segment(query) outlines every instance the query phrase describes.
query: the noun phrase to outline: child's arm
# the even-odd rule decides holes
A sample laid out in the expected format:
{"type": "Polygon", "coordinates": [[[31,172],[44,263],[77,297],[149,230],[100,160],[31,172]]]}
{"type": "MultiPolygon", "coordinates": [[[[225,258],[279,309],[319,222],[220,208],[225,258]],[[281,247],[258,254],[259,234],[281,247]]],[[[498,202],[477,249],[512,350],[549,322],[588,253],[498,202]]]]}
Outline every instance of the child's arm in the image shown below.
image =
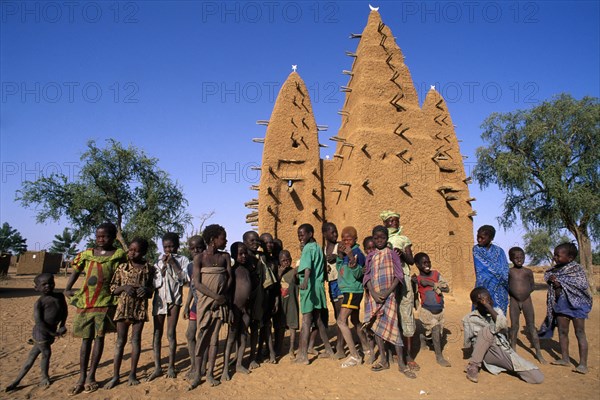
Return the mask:
{"type": "Polygon", "coordinates": [[[185,320],[189,319],[190,309],[190,304],[191,306],[193,296],[192,291],[191,285],[190,284],[190,288],[188,291],[188,296],[187,296],[184,304],[183,315],[183,319],[185,320]]]}
{"type": "Polygon", "coordinates": [[[59,303],[60,303],[61,313],[61,318],[58,326],[57,335],[63,335],[65,334],[67,330],[65,324],[66,326],[66,322],[68,315],[68,308],[64,295],[60,294],[59,303]]]}
{"type": "Polygon", "coordinates": [[[413,265],[414,264],[414,260],[412,252],[412,245],[409,244],[399,254],[402,260],[409,265],[413,265]]]}
{"type": "Polygon", "coordinates": [[[194,288],[204,295],[212,298],[216,301],[218,305],[224,304],[226,300],[225,296],[217,294],[211,290],[205,285],[201,281],[202,255],[196,255],[194,258],[194,288]]]}
{"type": "Polygon", "coordinates": [[[376,303],[380,304],[384,302],[385,300],[380,293],[375,290],[371,280],[370,279],[367,283],[367,286],[369,290],[369,292],[371,296],[375,301],[376,303]]]}
{"type": "Polygon", "coordinates": [[[76,292],[76,290],[73,290],[72,287],[77,280],[81,273],[81,271],[74,270],[70,276],[65,288],[64,293],[65,295],[69,297],[73,296],[76,292]]]}
{"type": "Polygon", "coordinates": [[[450,291],[449,289],[449,285],[441,275],[439,275],[439,278],[437,284],[434,285],[434,290],[437,289],[444,293],[448,293],[450,291]]]}
{"type": "Polygon", "coordinates": [[[300,290],[304,290],[308,288],[308,284],[311,272],[311,269],[309,268],[305,268],[303,272],[304,272],[304,278],[303,282],[299,285],[300,290]]]}
{"type": "Polygon", "coordinates": [[[535,289],[535,281],[533,273],[530,269],[529,271],[528,278],[529,278],[530,284],[530,295],[535,289]]]}
{"type": "Polygon", "coordinates": [[[381,297],[384,302],[389,296],[396,288],[400,282],[398,279],[399,278],[394,278],[394,280],[392,284],[388,289],[388,290],[381,292],[381,297]]]}

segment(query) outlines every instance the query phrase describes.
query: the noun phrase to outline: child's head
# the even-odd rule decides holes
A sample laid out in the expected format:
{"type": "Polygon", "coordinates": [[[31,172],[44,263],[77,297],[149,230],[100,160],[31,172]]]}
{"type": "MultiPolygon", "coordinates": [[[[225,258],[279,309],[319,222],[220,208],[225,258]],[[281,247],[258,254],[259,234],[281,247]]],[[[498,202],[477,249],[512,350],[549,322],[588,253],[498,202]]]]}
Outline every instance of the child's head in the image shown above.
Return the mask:
{"type": "Polygon", "coordinates": [[[292,260],[290,252],[287,250],[282,250],[279,255],[279,262],[282,267],[286,268],[291,266],[292,260]]]}
{"type": "Polygon", "coordinates": [[[513,266],[519,268],[523,266],[525,259],[525,253],[523,249],[519,247],[512,247],[509,251],[508,253],[510,261],[513,263],[513,266]]]}
{"type": "Polygon", "coordinates": [[[55,285],[55,283],[53,275],[49,273],[41,273],[34,278],[35,290],[44,294],[49,294],[53,292],[55,285]]]}
{"type": "Polygon", "coordinates": [[[400,216],[398,213],[391,211],[384,211],[380,213],[380,218],[382,219],[383,223],[386,228],[392,228],[397,229],[400,225],[399,220],[400,216]]]}
{"type": "Polygon", "coordinates": [[[477,234],[477,242],[478,246],[483,247],[488,247],[491,243],[495,236],[496,232],[495,228],[490,225],[483,225],[478,229],[477,234]]]}
{"type": "Polygon", "coordinates": [[[144,258],[147,253],[149,245],[148,241],[146,239],[139,237],[135,237],[131,242],[128,248],[128,260],[135,262],[142,263],[144,262],[144,258]]]}
{"type": "Polygon", "coordinates": [[[567,242],[568,243],[563,243],[557,246],[554,250],[554,255],[553,260],[554,258],[555,263],[559,265],[566,264],[572,261],[577,257],[578,253],[577,247],[573,243],[567,242]]]}
{"type": "Polygon", "coordinates": [[[260,241],[262,245],[264,251],[268,254],[273,254],[275,249],[275,245],[273,237],[270,233],[264,233],[260,235],[260,241]]]}
{"type": "Polygon", "coordinates": [[[194,255],[200,254],[206,249],[206,245],[201,235],[194,235],[188,239],[188,247],[193,257],[194,255]]]}
{"type": "Polygon", "coordinates": [[[203,232],[202,236],[208,246],[212,246],[216,249],[221,250],[225,249],[227,242],[225,229],[221,225],[215,224],[211,224],[206,227],[203,232]]]}
{"type": "Polygon", "coordinates": [[[483,303],[489,304],[493,306],[493,302],[490,294],[488,290],[484,287],[476,287],[471,291],[470,296],[473,305],[480,311],[484,311],[483,303]]]}
{"type": "Polygon", "coordinates": [[[260,243],[259,237],[257,233],[254,231],[248,231],[243,234],[243,243],[245,244],[249,251],[253,252],[253,253],[257,251],[259,247],[260,243]]]}
{"type": "Polygon", "coordinates": [[[372,231],[372,235],[374,243],[376,248],[380,250],[386,247],[387,246],[388,236],[388,231],[386,227],[381,225],[377,225],[379,226],[374,227],[372,231]]]}
{"type": "Polygon", "coordinates": [[[417,267],[421,273],[425,274],[429,274],[431,271],[431,262],[429,257],[426,253],[422,252],[418,253],[414,256],[414,261],[417,267]]]}
{"type": "Polygon", "coordinates": [[[248,252],[246,245],[242,242],[235,242],[230,246],[231,256],[234,260],[236,265],[245,265],[247,260],[248,252]]]}
{"type": "Polygon", "coordinates": [[[106,250],[112,249],[115,240],[117,235],[117,229],[114,223],[106,222],[99,225],[96,230],[96,243],[97,247],[106,250]]]}
{"type": "Polygon", "coordinates": [[[304,245],[311,241],[313,239],[314,233],[314,229],[312,225],[307,223],[300,225],[298,229],[298,238],[301,244],[304,245]]]}
{"type": "Polygon", "coordinates": [[[178,250],[180,245],[179,237],[178,233],[168,232],[162,236],[162,240],[163,250],[166,254],[176,254],[178,250]]]}
{"type": "Polygon", "coordinates": [[[337,228],[335,224],[331,222],[325,222],[322,227],[322,233],[325,240],[331,243],[336,243],[338,238],[338,233],[337,228]]]}
{"type": "Polygon", "coordinates": [[[357,231],[354,227],[350,226],[343,228],[342,233],[342,241],[344,245],[348,247],[352,247],[356,244],[357,238],[357,231]]]}
{"type": "Polygon", "coordinates": [[[374,241],[372,236],[368,236],[364,238],[363,243],[363,247],[366,254],[367,254],[376,249],[374,241]]]}

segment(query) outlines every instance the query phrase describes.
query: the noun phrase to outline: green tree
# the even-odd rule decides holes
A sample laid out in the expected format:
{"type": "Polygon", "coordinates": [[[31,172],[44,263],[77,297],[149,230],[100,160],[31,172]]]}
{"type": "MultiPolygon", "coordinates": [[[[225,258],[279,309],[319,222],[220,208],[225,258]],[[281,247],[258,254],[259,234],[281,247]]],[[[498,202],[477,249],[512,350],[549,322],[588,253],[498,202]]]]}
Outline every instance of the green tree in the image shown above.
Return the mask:
{"type": "Polygon", "coordinates": [[[21,234],[17,230],[13,228],[5,221],[0,229],[0,254],[5,253],[12,253],[21,254],[28,250],[27,249],[26,239],[22,238],[21,234]]]}
{"type": "Polygon", "coordinates": [[[525,247],[525,251],[530,260],[530,265],[551,264],[553,257],[553,249],[559,244],[571,241],[570,239],[564,235],[552,234],[546,230],[540,229],[536,229],[528,232],[523,236],[525,247]]]}
{"type": "Polygon", "coordinates": [[[36,207],[38,223],[50,220],[56,221],[64,215],[75,229],[87,236],[91,235],[100,223],[111,220],[117,227],[117,239],[125,250],[129,240],[136,236],[153,239],[168,231],[183,233],[191,218],[186,210],[187,202],[183,195],[180,185],[172,181],[168,174],[157,167],[158,159],[149,157],[141,150],[131,145],[125,149],[117,140],[109,139],[105,148],[98,147],[94,141],[88,141],[86,151],[81,155],[82,166],[79,176],[70,182],[66,175],[54,175],[42,177],[35,181],[26,181],[17,193],[17,199],[25,207],[36,207]]]}
{"type": "Polygon", "coordinates": [[[541,228],[552,231],[565,228],[575,237],[579,246],[581,263],[585,266],[593,290],[592,252],[591,239],[600,239],[600,142],[600,105],[597,98],[585,97],[579,101],[567,94],[562,94],[531,109],[505,113],[493,113],[484,121],[482,138],[487,145],[477,149],[477,164],[473,175],[482,188],[496,183],[506,195],[503,212],[499,219],[500,224],[505,228],[513,225],[519,215],[527,229],[541,228]]]}
{"type": "Polygon", "coordinates": [[[51,252],[64,254],[65,257],[74,257],[78,253],[77,246],[82,239],[77,233],[73,233],[69,228],[64,228],[63,233],[55,235],[53,240],[52,245],[49,250],[51,252]]]}

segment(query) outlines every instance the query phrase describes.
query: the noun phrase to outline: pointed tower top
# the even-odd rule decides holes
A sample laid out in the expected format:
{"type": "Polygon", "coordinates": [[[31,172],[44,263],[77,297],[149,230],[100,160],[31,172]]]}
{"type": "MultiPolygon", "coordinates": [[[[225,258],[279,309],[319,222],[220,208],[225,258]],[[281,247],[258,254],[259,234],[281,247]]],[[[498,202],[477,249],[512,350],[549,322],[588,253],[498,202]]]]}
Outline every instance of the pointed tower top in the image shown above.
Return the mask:
{"type": "Polygon", "coordinates": [[[297,71],[297,65],[292,65],[292,71],[295,72],[297,71]]]}
{"type": "Polygon", "coordinates": [[[379,7],[374,7],[370,4],[369,3],[369,7],[371,11],[378,11],[379,9],[379,7]]]}

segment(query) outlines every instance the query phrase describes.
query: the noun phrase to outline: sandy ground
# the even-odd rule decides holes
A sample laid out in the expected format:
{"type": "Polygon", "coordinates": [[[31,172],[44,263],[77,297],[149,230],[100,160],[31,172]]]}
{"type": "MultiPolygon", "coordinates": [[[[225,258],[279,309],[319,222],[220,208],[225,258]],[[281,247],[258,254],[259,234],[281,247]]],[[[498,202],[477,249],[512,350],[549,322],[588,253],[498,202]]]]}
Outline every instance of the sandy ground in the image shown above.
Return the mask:
{"type": "MultiPolygon", "coordinates": [[[[200,396],[212,399],[254,398],[271,399],[300,398],[354,399],[440,398],[455,399],[477,398],[496,399],[504,398],[585,399],[600,399],[600,341],[599,296],[595,297],[593,310],[586,324],[586,330],[589,343],[589,374],[581,375],[571,372],[572,368],[541,365],[546,381],[540,385],[529,385],[506,373],[496,376],[482,371],[478,385],[467,381],[462,369],[466,363],[461,349],[463,341],[461,319],[470,309],[467,292],[446,296],[447,343],[444,354],[453,363],[451,368],[438,367],[432,350],[419,351],[416,359],[422,367],[416,380],[408,380],[394,368],[380,372],[373,372],[365,365],[355,368],[341,369],[338,362],[326,359],[316,359],[308,366],[294,365],[286,355],[276,364],[263,364],[249,375],[234,375],[232,380],[214,388],[203,384],[192,392],[187,391],[188,384],[184,377],[189,367],[184,336],[188,321],[180,320],[177,331],[179,343],[176,366],[180,372],[176,379],[161,378],[132,388],[122,384],[110,391],[101,389],[91,394],[81,394],[75,397],[91,399],[137,399],[143,397],[148,399],[185,398],[200,396]]],[[[15,378],[32,346],[26,344],[32,329],[32,307],[38,295],[32,288],[32,276],[16,276],[11,273],[8,280],[0,281],[0,386],[2,390],[15,378]]],[[[13,399],[28,399],[32,398],[63,399],[77,380],[80,340],[68,335],[54,343],[50,371],[52,385],[46,389],[39,388],[40,374],[38,360],[17,391],[10,393],[0,392],[0,398],[13,399]]],[[[145,327],[140,364],[140,379],[150,374],[153,366],[151,346],[152,329],[151,322],[145,327]]],[[[112,376],[112,364],[115,335],[110,333],[106,340],[106,346],[97,376],[102,385],[112,376]]],[[[546,285],[539,282],[533,295],[536,308],[536,322],[538,327],[545,314],[546,285]]],[[[557,357],[558,346],[556,333],[554,339],[542,342],[544,356],[550,361],[557,357]]],[[[520,332],[518,352],[533,361],[533,354],[524,335],[520,332]]],[[[574,363],[578,360],[577,341],[571,332],[570,351],[574,363]]],[[[130,368],[127,354],[120,373],[124,382],[130,368]]],[[[64,289],[66,277],[57,276],[57,290],[64,289]]],[[[222,356],[218,358],[216,377],[220,376],[222,369],[222,356]]],[[[167,361],[166,336],[163,340],[163,364],[167,361]]],[[[67,326],[69,329],[74,313],[71,307],[67,326]]],[[[225,334],[223,329],[219,352],[222,352],[225,334]]],[[[334,328],[330,327],[330,337],[334,336],[334,328]]],[[[536,281],[541,281],[541,274],[536,274],[536,281]]],[[[131,350],[126,346],[126,354],[131,350]]]]}

